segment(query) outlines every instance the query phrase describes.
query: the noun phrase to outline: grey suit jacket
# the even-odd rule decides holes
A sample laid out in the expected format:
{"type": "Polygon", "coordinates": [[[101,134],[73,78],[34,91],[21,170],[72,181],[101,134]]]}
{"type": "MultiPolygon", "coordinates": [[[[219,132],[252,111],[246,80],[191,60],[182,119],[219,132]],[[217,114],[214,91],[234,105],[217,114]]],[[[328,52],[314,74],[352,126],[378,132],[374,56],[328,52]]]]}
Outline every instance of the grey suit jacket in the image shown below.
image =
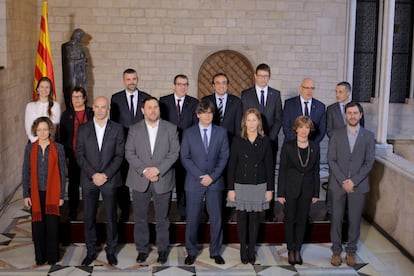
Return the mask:
{"type": "Polygon", "coordinates": [[[329,186],[329,191],[336,193],[346,193],[342,186],[342,182],[347,179],[351,179],[355,183],[354,192],[361,193],[367,193],[369,190],[369,173],[373,166],[375,159],[375,142],[373,133],[361,127],[359,132],[352,153],[350,150],[347,133],[347,127],[333,130],[332,135],[329,140],[328,155],[328,161],[330,169],[329,186]]]}
{"type": "Polygon", "coordinates": [[[154,148],[153,154],[151,154],[150,142],[145,120],[142,120],[130,127],[125,147],[125,157],[129,163],[129,168],[126,183],[127,186],[139,192],[145,192],[150,184],[149,180],[143,175],[143,170],[147,167],[156,167],[160,170],[159,179],[154,186],[156,193],[161,194],[166,193],[172,190],[175,184],[175,173],[173,165],[178,158],[180,149],[177,130],[176,126],[164,120],[160,119],[159,126],[154,148]]]}

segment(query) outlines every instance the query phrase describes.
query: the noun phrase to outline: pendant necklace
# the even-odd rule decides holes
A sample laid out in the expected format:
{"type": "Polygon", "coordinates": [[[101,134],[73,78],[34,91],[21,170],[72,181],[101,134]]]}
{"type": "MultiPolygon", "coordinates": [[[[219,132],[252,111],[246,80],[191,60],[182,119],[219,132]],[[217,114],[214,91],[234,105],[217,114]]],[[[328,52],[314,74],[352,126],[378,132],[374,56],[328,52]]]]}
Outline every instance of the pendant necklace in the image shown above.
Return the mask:
{"type": "Polygon", "coordinates": [[[303,162],[300,152],[300,148],[298,146],[297,149],[298,156],[300,163],[301,167],[303,167],[303,168],[307,166],[309,162],[310,156],[310,147],[308,144],[307,151],[307,155],[306,160],[307,161],[303,162]]]}

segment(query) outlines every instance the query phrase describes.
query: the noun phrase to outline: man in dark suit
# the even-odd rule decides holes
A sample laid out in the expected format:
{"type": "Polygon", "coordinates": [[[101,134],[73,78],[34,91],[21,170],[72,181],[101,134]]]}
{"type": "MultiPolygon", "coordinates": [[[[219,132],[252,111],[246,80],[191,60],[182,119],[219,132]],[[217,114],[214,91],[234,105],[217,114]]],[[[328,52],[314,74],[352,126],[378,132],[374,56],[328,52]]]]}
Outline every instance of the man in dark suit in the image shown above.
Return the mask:
{"type": "MultiPolygon", "coordinates": [[[[123,73],[123,78],[125,89],[112,95],[111,104],[110,116],[112,120],[122,125],[124,129],[124,137],[127,137],[129,128],[133,124],[143,119],[143,115],[141,111],[141,106],[144,99],[150,96],[147,92],[137,90],[138,78],[137,72],[133,69],[126,69],[123,73]]],[[[130,207],[130,202],[131,202],[129,189],[125,184],[128,171],[128,163],[125,158],[121,167],[121,176],[124,183],[118,188],[117,193],[118,204],[121,211],[120,221],[126,221],[129,219],[130,207]]]]}
{"type": "Polygon", "coordinates": [[[229,80],[226,74],[222,73],[218,73],[213,76],[212,80],[212,84],[214,91],[214,93],[203,98],[209,100],[213,103],[215,107],[215,111],[213,119],[213,124],[218,125],[224,127],[227,131],[230,144],[234,135],[239,135],[241,130],[242,107],[241,100],[237,97],[228,93],[228,88],[229,80]]]}
{"type": "Polygon", "coordinates": [[[307,116],[312,119],[314,126],[314,130],[310,135],[309,139],[319,144],[326,134],[326,119],[325,104],[312,97],[315,89],[314,81],[309,78],[303,79],[299,88],[299,95],[286,100],[283,111],[283,130],[285,137],[285,141],[290,141],[296,139],[293,129],[294,123],[297,117],[301,115],[307,116]]]}
{"type": "Polygon", "coordinates": [[[331,238],[332,245],[331,249],[333,253],[331,260],[331,264],[338,267],[342,262],[341,256],[342,248],[342,226],[344,213],[346,207],[348,212],[348,241],[345,249],[346,253],[346,263],[350,266],[356,266],[355,252],[357,251],[357,245],[360,235],[360,224],[365,201],[365,194],[370,191],[369,178],[369,174],[374,164],[375,158],[375,142],[373,133],[361,127],[359,123],[363,113],[362,106],[358,103],[350,102],[345,107],[345,112],[347,124],[346,127],[334,130],[330,138],[328,150],[328,161],[331,175],[329,179],[329,189],[332,199],[331,238]]]}
{"type": "Polygon", "coordinates": [[[95,99],[93,106],[94,116],[93,120],[86,123],[80,126],[77,138],[76,156],[81,172],[81,182],[83,195],[84,211],[85,239],[87,250],[87,255],[82,262],[82,265],[88,265],[94,261],[97,255],[96,248],[97,239],[96,230],[96,217],[99,199],[99,195],[102,194],[106,217],[107,226],[106,231],[106,252],[109,265],[116,265],[118,261],[115,256],[115,252],[118,238],[117,229],[116,188],[122,183],[119,171],[124,155],[124,135],[122,126],[108,119],[109,111],[109,102],[107,98],[100,96],[95,99]]]}
{"type": "MultiPolygon", "coordinates": [[[[278,136],[282,123],[282,107],[280,91],[270,87],[268,85],[271,75],[270,67],[266,64],[260,64],[256,67],[255,76],[255,86],[241,92],[241,97],[243,112],[250,108],[255,108],[260,111],[262,118],[264,132],[270,139],[272,146],[274,162],[276,165],[276,159],[278,148],[278,136]]],[[[266,212],[266,218],[269,222],[274,220],[274,199],[271,199],[269,208],[266,212]]]]}
{"type": "Polygon", "coordinates": [[[184,167],[187,171],[185,183],[187,219],[185,238],[185,244],[188,255],[185,260],[185,265],[192,265],[198,255],[197,238],[198,227],[200,222],[200,215],[204,198],[210,221],[210,257],[218,264],[226,263],[220,254],[223,239],[222,226],[222,195],[224,188],[224,180],[222,175],[227,163],[229,155],[229,148],[226,130],[218,126],[212,125],[214,110],[214,104],[207,100],[202,100],[197,107],[197,116],[199,119],[199,124],[189,128],[184,131],[181,146],[181,160],[184,167]]]}
{"type": "MultiPolygon", "coordinates": [[[[159,102],[161,113],[161,118],[176,125],[179,133],[179,141],[182,141],[182,134],[184,130],[198,122],[198,119],[196,115],[196,110],[198,102],[196,98],[187,95],[189,83],[187,75],[179,74],[174,77],[173,92],[174,93],[161,97],[159,102]]],[[[185,199],[184,184],[186,172],[179,159],[175,163],[176,193],[176,200],[179,213],[182,220],[185,220],[186,213],[185,206],[185,199]]]]}
{"type": "Polygon", "coordinates": [[[130,165],[126,185],[133,190],[134,218],[135,223],[134,230],[134,239],[138,253],[137,262],[142,264],[147,259],[149,251],[149,239],[148,214],[151,198],[153,199],[154,205],[156,228],[156,242],[159,257],[156,261],[162,264],[167,262],[169,241],[169,210],[171,193],[175,183],[174,172],[173,166],[179,155],[179,142],[176,126],[164,120],[160,120],[160,112],[158,100],[152,97],[144,99],[142,110],[144,116],[143,120],[131,126],[129,132],[125,148],[125,155],[130,165]]]}

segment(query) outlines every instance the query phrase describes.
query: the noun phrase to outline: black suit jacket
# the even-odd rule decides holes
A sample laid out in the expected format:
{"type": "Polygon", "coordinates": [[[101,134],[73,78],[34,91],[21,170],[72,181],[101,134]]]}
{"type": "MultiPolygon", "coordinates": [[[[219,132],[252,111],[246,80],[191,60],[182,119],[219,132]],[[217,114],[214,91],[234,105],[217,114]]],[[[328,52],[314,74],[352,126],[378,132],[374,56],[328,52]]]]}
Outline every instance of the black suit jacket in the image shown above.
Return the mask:
{"type": "Polygon", "coordinates": [[[182,134],[183,130],[193,125],[198,123],[198,119],[196,113],[197,106],[199,101],[195,98],[188,95],[185,96],[184,102],[182,106],[181,113],[179,119],[177,116],[175,99],[174,94],[170,94],[159,98],[161,99],[159,101],[161,113],[161,118],[174,124],[177,125],[179,136],[181,142],[182,134]]]}
{"type": "Polygon", "coordinates": [[[228,95],[224,113],[223,121],[220,123],[220,116],[217,105],[215,94],[210,95],[206,96],[202,100],[206,99],[209,100],[213,103],[215,107],[215,111],[213,119],[213,124],[221,126],[226,128],[230,143],[234,135],[240,135],[241,130],[242,108],[241,100],[237,97],[233,95],[227,94],[228,95]]]}
{"type": "Polygon", "coordinates": [[[80,126],[79,129],[77,139],[76,155],[78,164],[81,169],[81,176],[80,181],[82,186],[89,185],[93,185],[91,180],[94,173],[105,173],[109,180],[103,185],[109,185],[120,186],[122,183],[119,170],[124,157],[124,138],[123,129],[121,125],[110,120],[108,120],[103,139],[101,151],[99,149],[95,131],[94,120],[80,126]]]}
{"type": "MultiPolygon", "coordinates": [[[[264,113],[262,114],[263,128],[264,132],[270,139],[272,141],[276,143],[276,149],[278,146],[278,134],[282,125],[282,106],[280,93],[281,92],[268,86],[268,91],[264,113]]],[[[260,110],[260,105],[259,101],[257,97],[255,86],[252,87],[241,92],[241,97],[243,109],[243,113],[249,108],[255,108],[260,110]]]]}
{"type": "Polygon", "coordinates": [[[148,93],[138,90],[138,102],[137,109],[135,113],[135,117],[131,120],[131,115],[128,103],[128,100],[125,95],[125,89],[112,95],[111,99],[111,103],[110,116],[111,120],[120,124],[124,127],[125,137],[126,137],[129,127],[133,124],[143,119],[143,115],[141,111],[142,103],[144,99],[150,97],[148,93]]]}
{"type": "MultiPolygon", "coordinates": [[[[285,137],[285,141],[296,140],[296,136],[292,130],[295,121],[297,117],[303,115],[303,112],[299,95],[286,100],[285,103],[283,113],[283,130],[285,137]]],[[[309,139],[318,143],[319,144],[325,136],[326,132],[326,118],[325,105],[321,102],[314,98],[312,98],[312,103],[310,111],[310,117],[313,122],[315,130],[309,135],[309,139]]]]}
{"type": "Polygon", "coordinates": [[[320,183],[320,151],[318,143],[309,140],[310,154],[309,161],[306,167],[302,167],[299,160],[297,143],[296,139],[284,143],[281,150],[279,174],[278,181],[278,192],[277,190],[278,197],[292,198],[296,198],[301,195],[309,198],[312,197],[319,197],[320,183]]]}

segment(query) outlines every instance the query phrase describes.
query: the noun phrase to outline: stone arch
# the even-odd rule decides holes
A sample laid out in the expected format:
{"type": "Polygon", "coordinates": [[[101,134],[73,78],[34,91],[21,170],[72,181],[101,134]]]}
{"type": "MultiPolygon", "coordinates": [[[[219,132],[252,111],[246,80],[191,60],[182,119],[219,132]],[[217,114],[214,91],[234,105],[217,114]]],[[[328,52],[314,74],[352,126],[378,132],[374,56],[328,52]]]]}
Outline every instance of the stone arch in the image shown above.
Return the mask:
{"type": "Polygon", "coordinates": [[[213,77],[216,73],[223,72],[228,76],[230,83],[228,88],[228,92],[239,97],[242,90],[243,90],[254,85],[254,69],[250,61],[245,56],[238,52],[230,50],[222,50],[212,54],[205,59],[200,68],[198,76],[198,98],[200,99],[205,96],[210,94],[213,92],[211,82],[213,77]]]}

